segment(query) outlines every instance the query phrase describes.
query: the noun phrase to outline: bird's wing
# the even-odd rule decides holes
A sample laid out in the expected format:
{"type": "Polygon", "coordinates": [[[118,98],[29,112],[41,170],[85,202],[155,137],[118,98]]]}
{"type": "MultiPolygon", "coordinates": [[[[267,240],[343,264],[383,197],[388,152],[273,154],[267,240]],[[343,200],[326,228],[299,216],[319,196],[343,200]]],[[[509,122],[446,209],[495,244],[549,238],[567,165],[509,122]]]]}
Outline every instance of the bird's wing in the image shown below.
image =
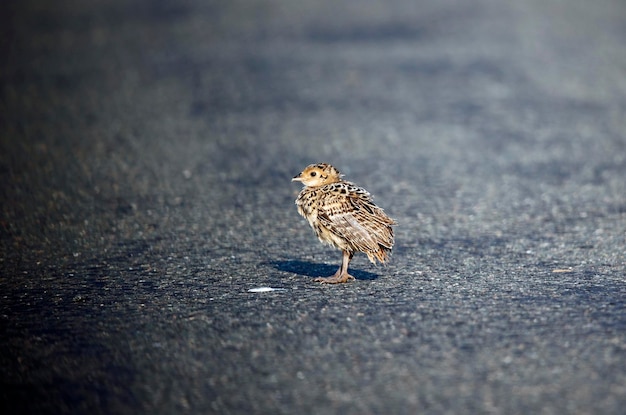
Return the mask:
{"type": "Polygon", "coordinates": [[[363,189],[349,183],[345,182],[325,194],[318,213],[318,219],[324,227],[344,239],[358,251],[367,252],[378,251],[381,245],[390,249],[393,245],[393,233],[389,226],[396,223],[386,215],[381,208],[377,207],[372,201],[369,193],[363,189]]]}

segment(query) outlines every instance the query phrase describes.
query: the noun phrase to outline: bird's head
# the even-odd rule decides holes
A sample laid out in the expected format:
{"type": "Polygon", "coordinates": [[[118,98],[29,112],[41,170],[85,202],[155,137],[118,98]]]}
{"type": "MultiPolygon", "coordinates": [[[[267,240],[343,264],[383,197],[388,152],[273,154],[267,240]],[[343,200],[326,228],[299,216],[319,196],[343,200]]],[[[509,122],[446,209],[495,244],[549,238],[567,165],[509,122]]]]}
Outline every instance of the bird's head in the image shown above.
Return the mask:
{"type": "Polygon", "coordinates": [[[329,164],[325,163],[319,163],[317,164],[312,164],[308,166],[300,173],[293,178],[292,181],[301,181],[305,186],[316,187],[341,181],[341,174],[336,168],[329,164]]]}

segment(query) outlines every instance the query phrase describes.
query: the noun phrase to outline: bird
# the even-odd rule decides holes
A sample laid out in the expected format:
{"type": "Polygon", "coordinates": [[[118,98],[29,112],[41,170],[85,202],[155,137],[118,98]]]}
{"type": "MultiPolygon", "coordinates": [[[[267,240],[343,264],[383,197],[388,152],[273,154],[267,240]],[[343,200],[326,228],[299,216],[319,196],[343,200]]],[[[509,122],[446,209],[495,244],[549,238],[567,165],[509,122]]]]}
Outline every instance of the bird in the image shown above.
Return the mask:
{"type": "Polygon", "coordinates": [[[348,272],[348,266],[355,253],[364,252],[370,261],[375,264],[377,260],[383,263],[387,262],[394,243],[394,234],[392,226],[397,225],[396,221],[388,216],[384,211],[374,203],[368,191],[350,182],[342,179],[342,174],[332,165],[325,163],[310,164],[300,173],[292,178],[292,181],[301,182],[303,187],[295,202],[298,213],[306,219],[321,242],[332,245],[342,251],[342,265],[332,276],[318,278],[314,281],[331,284],[344,283],[355,279],[348,272]]]}

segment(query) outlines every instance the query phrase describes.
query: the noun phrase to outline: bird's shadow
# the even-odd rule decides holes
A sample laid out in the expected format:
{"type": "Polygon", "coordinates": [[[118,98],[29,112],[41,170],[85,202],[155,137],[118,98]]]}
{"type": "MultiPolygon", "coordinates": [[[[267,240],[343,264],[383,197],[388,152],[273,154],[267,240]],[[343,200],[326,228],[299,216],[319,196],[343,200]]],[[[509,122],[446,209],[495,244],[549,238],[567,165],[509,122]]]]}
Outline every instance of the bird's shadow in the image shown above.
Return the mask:
{"type": "MultiPolygon", "coordinates": [[[[293,260],[289,260],[285,261],[274,261],[269,263],[279,271],[289,272],[310,277],[326,277],[334,274],[338,267],[331,265],[314,263],[305,261],[293,260]]],[[[378,278],[378,275],[370,272],[359,270],[350,269],[349,272],[356,280],[373,280],[378,278]]]]}

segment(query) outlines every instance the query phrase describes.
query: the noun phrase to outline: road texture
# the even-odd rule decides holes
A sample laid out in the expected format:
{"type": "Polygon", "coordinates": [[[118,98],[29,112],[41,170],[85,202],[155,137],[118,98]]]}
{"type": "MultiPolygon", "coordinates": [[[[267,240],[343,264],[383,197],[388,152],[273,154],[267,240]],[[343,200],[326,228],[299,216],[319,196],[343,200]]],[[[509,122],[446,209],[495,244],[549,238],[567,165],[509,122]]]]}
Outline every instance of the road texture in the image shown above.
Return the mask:
{"type": "Polygon", "coordinates": [[[164,414],[168,413],[271,414],[619,414],[626,405],[626,3],[618,0],[294,1],[23,0],[0,5],[0,372],[1,413],[164,414]],[[399,222],[391,264],[375,267],[359,254],[350,265],[357,281],[339,286],[319,285],[314,278],[331,274],[340,263],[340,252],[320,244],[293,205],[300,187],[289,179],[311,162],[330,162],[373,195],[377,204],[399,222]],[[281,289],[268,292],[249,292],[261,286],[281,289]]]}

